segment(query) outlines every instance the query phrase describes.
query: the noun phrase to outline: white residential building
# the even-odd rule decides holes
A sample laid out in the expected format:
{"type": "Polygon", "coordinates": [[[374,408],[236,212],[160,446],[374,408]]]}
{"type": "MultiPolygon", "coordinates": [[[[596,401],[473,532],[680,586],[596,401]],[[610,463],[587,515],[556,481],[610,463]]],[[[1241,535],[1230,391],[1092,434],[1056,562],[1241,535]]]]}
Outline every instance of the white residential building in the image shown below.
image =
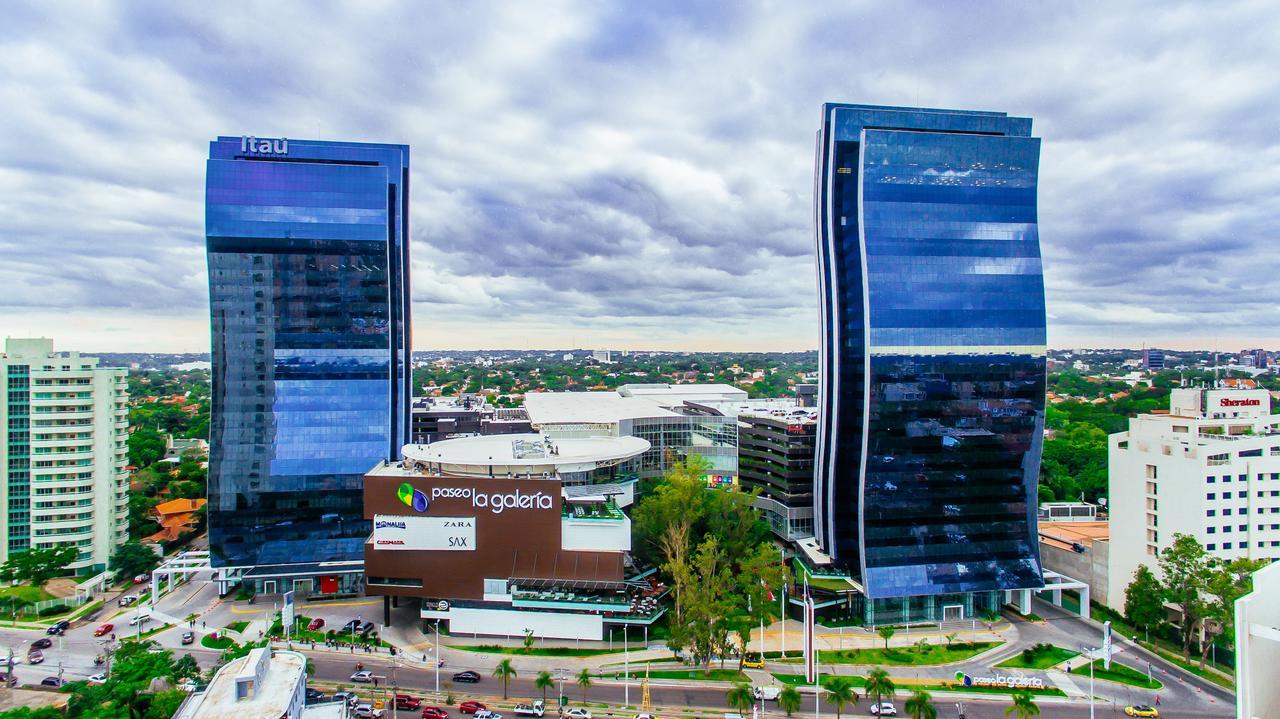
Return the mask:
{"type": "Polygon", "coordinates": [[[1175,533],[1192,535],[1216,558],[1280,559],[1280,415],[1272,414],[1270,393],[1262,390],[1204,389],[1173,389],[1169,409],[1131,418],[1129,431],[1109,436],[1109,468],[1111,528],[1108,604],[1115,609],[1123,607],[1124,591],[1138,566],[1144,563],[1155,570],[1157,553],[1170,546],[1175,533]]]}
{"type": "Polygon", "coordinates": [[[1259,719],[1280,716],[1280,683],[1274,682],[1275,668],[1280,665],[1280,602],[1275,601],[1280,595],[1280,564],[1273,564],[1253,574],[1253,592],[1235,601],[1237,716],[1242,719],[1259,719]]]}
{"type": "Polygon", "coordinates": [[[191,695],[178,710],[173,719],[298,719],[305,715],[306,657],[298,652],[278,650],[263,647],[254,649],[246,656],[232,661],[221,667],[205,690],[191,695]]]}
{"type": "Polygon", "coordinates": [[[127,461],[128,413],[125,369],[99,367],[97,358],[85,357],[76,352],[54,353],[51,338],[20,339],[8,338],[0,362],[0,373],[6,381],[7,399],[0,406],[0,421],[6,430],[0,436],[0,502],[6,510],[0,522],[0,563],[12,553],[61,545],[77,546],[79,557],[70,567],[82,573],[104,570],[115,548],[127,540],[128,484],[127,461]]]}

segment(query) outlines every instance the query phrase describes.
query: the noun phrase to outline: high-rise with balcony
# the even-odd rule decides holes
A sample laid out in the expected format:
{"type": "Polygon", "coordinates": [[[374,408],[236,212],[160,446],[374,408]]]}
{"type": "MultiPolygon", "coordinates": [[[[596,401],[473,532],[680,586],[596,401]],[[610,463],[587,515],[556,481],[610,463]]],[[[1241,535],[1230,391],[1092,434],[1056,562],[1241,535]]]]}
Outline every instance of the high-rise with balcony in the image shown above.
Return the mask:
{"type": "Polygon", "coordinates": [[[371,530],[362,510],[362,477],[371,465],[396,457],[409,436],[410,366],[408,262],[409,154],[408,146],[221,136],[210,144],[206,186],[206,227],[211,311],[213,364],[208,518],[211,560],[223,582],[245,581],[258,591],[353,591],[358,587],[364,543],[371,530]]]}
{"type": "Polygon", "coordinates": [[[1037,183],[1040,140],[1031,136],[1031,120],[1001,113],[835,104],[826,104],[817,138],[815,213],[821,307],[821,386],[815,484],[815,535],[822,550],[847,571],[874,607],[877,622],[954,617],[990,608],[1000,590],[1042,587],[1034,504],[1042,439],[1045,385],[1046,316],[1037,223],[1037,183]]]}
{"type": "Polygon", "coordinates": [[[99,359],[82,356],[77,352],[55,353],[51,338],[8,339],[0,359],[0,375],[6,379],[7,399],[0,406],[0,418],[7,430],[0,440],[0,468],[5,474],[0,486],[0,502],[5,506],[5,519],[0,525],[0,563],[16,553],[65,545],[75,546],[79,553],[69,569],[84,575],[105,569],[114,549],[128,539],[127,411],[126,369],[98,367],[99,359]]]}

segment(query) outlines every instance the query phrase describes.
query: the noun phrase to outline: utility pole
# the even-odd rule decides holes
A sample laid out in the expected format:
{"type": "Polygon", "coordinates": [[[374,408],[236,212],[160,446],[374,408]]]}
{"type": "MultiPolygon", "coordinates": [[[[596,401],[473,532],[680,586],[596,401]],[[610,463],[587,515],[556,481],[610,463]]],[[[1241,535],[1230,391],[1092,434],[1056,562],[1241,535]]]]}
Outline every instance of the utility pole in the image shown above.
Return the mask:
{"type": "Polygon", "coordinates": [[[436,645],[435,650],[435,692],[439,694],[440,688],[440,668],[441,664],[440,649],[440,639],[439,622],[438,618],[435,622],[436,645]]]}
{"type": "Polygon", "coordinates": [[[623,624],[624,634],[624,705],[629,706],[629,655],[627,637],[627,625],[623,624]]]}

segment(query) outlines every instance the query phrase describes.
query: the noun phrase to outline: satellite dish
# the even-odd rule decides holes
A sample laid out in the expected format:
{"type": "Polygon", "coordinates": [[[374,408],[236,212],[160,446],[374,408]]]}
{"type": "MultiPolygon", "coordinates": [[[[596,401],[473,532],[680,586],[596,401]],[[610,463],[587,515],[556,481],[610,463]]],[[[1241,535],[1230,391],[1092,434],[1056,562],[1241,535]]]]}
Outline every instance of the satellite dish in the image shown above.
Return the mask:
{"type": "Polygon", "coordinates": [[[1108,501],[1106,497],[1099,497],[1097,501],[1099,505],[1104,507],[1107,506],[1107,501],[1108,501]]]}

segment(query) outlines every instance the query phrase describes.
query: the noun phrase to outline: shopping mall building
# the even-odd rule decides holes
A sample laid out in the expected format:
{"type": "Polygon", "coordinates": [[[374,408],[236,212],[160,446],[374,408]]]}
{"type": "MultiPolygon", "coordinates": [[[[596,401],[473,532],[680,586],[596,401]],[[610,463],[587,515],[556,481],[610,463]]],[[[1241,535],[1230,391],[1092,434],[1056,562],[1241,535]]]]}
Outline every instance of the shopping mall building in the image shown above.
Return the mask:
{"type": "Polygon", "coordinates": [[[665,592],[652,567],[638,567],[631,557],[632,527],[626,509],[634,500],[635,479],[620,479],[618,466],[648,451],[650,442],[638,437],[603,436],[555,439],[539,433],[467,437],[404,447],[402,462],[380,464],[364,477],[364,512],[374,528],[364,547],[367,594],[385,596],[384,611],[403,600],[420,601],[423,623],[437,621],[452,634],[523,636],[527,632],[546,638],[603,639],[610,628],[620,626],[646,627],[662,614],[660,598],[665,592]]]}

